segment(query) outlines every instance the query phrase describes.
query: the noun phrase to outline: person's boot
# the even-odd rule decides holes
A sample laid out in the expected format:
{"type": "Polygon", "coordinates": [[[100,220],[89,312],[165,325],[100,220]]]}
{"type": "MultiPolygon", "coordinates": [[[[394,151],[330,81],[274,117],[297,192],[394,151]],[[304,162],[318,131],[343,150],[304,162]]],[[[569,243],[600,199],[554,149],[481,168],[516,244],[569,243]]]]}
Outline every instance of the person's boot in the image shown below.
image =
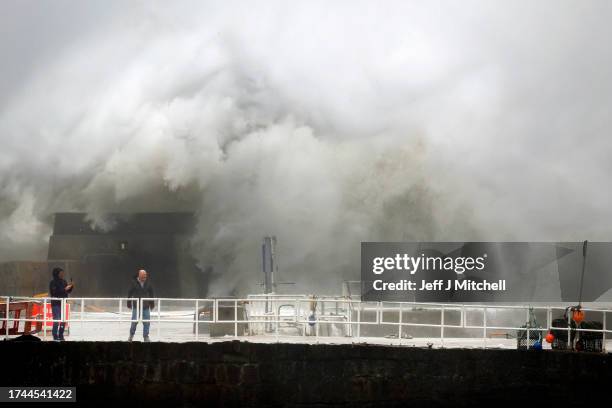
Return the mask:
{"type": "Polygon", "coordinates": [[[150,342],[150,340],[149,336],[145,336],[144,338],[144,342],[150,342]]]}
{"type": "Polygon", "coordinates": [[[130,342],[134,341],[133,340],[133,336],[134,335],[130,334],[128,340],[130,342]]]}

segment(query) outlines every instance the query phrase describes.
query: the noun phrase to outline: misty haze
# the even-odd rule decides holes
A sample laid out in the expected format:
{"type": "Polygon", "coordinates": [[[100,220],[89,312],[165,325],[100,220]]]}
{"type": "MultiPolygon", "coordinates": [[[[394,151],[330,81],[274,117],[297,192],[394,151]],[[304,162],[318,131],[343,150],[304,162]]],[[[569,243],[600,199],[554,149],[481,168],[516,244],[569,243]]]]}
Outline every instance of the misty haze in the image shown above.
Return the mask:
{"type": "Polygon", "coordinates": [[[612,224],[611,162],[612,51],[608,39],[612,37],[612,3],[564,1],[514,2],[483,1],[387,2],[380,8],[376,2],[265,2],[249,4],[230,2],[39,2],[3,1],[0,10],[0,262],[46,260],[55,213],[83,213],[92,229],[113,231],[106,215],[165,212],[194,214],[193,232],[188,241],[189,252],[198,268],[210,274],[205,296],[237,295],[261,291],[261,238],[276,235],[279,279],[296,283],[286,291],[339,293],[342,281],[359,279],[360,241],[609,241],[612,224]]]}

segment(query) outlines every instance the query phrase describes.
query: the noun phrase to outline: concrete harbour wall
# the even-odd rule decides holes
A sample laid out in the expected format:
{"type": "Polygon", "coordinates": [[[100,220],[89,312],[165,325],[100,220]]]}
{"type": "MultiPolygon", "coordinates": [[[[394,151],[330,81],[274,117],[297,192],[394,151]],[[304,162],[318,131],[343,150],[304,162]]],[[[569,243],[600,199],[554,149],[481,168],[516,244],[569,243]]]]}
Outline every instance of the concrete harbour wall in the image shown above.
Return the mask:
{"type": "Polygon", "coordinates": [[[599,399],[611,401],[609,388],[612,383],[612,355],[543,351],[432,349],[362,345],[259,344],[244,342],[203,343],[51,342],[21,342],[8,341],[0,343],[0,351],[6,368],[0,375],[0,386],[68,385],[77,387],[77,400],[89,406],[123,401],[167,403],[171,406],[343,406],[496,406],[514,404],[554,403],[560,406],[586,406],[599,399]]]}

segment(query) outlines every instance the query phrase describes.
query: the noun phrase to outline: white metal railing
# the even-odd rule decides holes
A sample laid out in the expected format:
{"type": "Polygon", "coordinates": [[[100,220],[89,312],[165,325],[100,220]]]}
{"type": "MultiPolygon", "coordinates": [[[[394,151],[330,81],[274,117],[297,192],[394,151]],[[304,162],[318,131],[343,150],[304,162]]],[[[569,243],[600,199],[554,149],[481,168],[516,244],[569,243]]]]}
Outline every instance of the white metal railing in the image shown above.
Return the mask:
{"type": "Polygon", "coordinates": [[[235,338],[251,335],[302,337],[314,337],[316,341],[325,341],[324,329],[330,334],[333,327],[342,329],[341,336],[367,342],[375,339],[390,336],[380,333],[363,336],[362,329],[396,330],[397,342],[401,344],[408,329],[439,329],[439,335],[422,337],[439,340],[442,347],[451,336],[447,336],[449,330],[477,331],[478,335],[471,335],[463,338],[482,340],[482,347],[486,348],[491,331],[525,332],[528,345],[531,332],[567,331],[568,345],[573,333],[602,333],[602,348],[606,349],[606,341],[612,331],[607,329],[607,314],[612,312],[610,308],[581,308],[586,314],[601,316],[602,329],[572,328],[569,314],[562,306],[488,305],[400,302],[368,302],[336,297],[311,298],[304,296],[276,295],[256,295],[241,299],[230,298],[200,299],[170,298],[145,298],[141,299],[115,298],[60,298],[0,297],[0,320],[3,324],[4,336],[8,339],[11,324],[26,322],[42,326],[39,331],[47,338],[48,323],[61,323],[92,325],[99,323],[154,323],[157,327],[157,340],[172,340],[176,332],[169,333],[171,324],[188,323],[193,326],[191,333],[181,333],[195,341],[206,337],[200,331],[201,324],[210,331],[213,326],[221,325],[225,334],[235,338]],[[544,314],[546,323],[540,327],[533,327],[517,324],[497,324],[495,315],[500,311],[511,313],[506,319],[525,322],[530,322],[530,313],[544,314]],[[42,315],[18,317],[11,316],[10,307],[21,302],[35,302],[42,311],[42,315]],[[60,301],[60,319],[48,318],[46,308],[53,301],[60,301]],[[567,314],[567,327],[552,327],[553,316],[567,314]],[[143,319],[143,302],[153,301],[155,305],[148,319],[143,319]],[[127,302],[135,300],[136,316],[132,318],[132,311],[128,309],[127,302]],[[437,315],[437,321],[431,322],[423,321],[423,313],[429,313],[429,319],[437,315]],[[66,317],[67,303],[71,306],[70,313],[66,317]],[[417,316],[416,321],[407,319],[410,315],[417,316]],[[280,312],[283,307],[291,313],[280,312]]]}

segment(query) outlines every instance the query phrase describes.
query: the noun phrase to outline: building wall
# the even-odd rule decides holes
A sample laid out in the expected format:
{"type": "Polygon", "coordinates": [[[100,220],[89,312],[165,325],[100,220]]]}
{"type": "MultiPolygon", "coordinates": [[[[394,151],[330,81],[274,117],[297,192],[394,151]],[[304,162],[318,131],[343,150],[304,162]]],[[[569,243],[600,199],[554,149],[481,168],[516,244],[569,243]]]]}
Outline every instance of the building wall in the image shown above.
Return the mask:
{"type": "Polygon", "coordinates": [[[50,239],[48,257],[50,263],[57,263],[66,260],[72,260],[79,264],[72,271],[74,280],[79,282],[74,296],[103,297],[125,297],[131,280],[136,274],[138,269],[144,268],[149,272],[150,280],[158,297],[196,297],[205,295],[205,290],[201,290],[202,283],[199,279],[201,274],[190,251],[189,242],[196,221],[192,213],[156,213],[108,214],[106,218],[109,228],[105,230],[93,228],[82,213],[60,213],[55,216],[54,231],[50,239]]]}
{"type": "Polygon", "coordinates": [[[49,239],[48,258],[46,262],[9,262],[0,264],[0,295],[28,296],[47,291],[52,268],[58,266],[66,270],[66,280],[74,279],[75,286],[74,297],[125,297],[131,280],[142,267],[147,270],[158,297],[206,297],[208,275],[199,269],[191,252],[190,237],[196,222],[193,213],[160,213],[108,214],[109,230],[93,229],[83,213],[57,213],[55,217],[53,233],[49,239]]]}
{"type": "Polygon", "coordinates": [[[20,261],[10,262],[0,263],[0,295],[19,296],[31,296],[48,291],[48,287],[51,276],[51,271],[47,262],[20,261]]]}

